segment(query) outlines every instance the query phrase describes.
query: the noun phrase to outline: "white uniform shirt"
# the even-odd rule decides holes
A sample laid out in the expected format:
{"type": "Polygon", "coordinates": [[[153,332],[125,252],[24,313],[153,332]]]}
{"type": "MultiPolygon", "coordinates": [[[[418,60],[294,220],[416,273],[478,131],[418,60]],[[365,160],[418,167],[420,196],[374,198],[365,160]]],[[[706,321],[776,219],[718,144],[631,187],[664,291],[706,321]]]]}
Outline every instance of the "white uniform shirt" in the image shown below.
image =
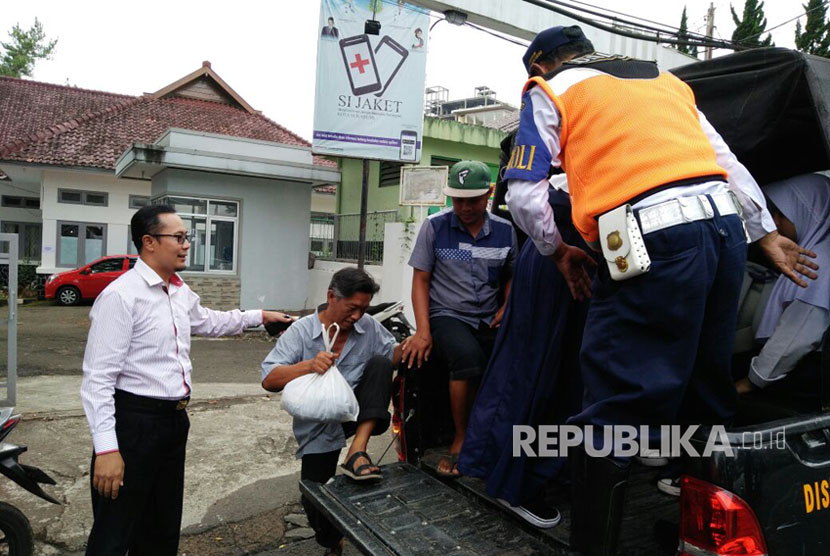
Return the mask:
{"type": "MultiPolygon", "coordinates": [[[[553,218],[553,212],[548,203],[548,180],[544,179],[537,182],[513,179],[508,181],[507,203],[513,220],[532,240],[541,254],[548,256],[553,254],[561,240],[553,218]]],[[[715,152],[717,162],[728,174],[728,186],[736,195],[743,209],[743,215],[750,238],[755,241],[776,229],[758,184],[744,166],[739,162],[718,133],[698,110],[699,121],[715,152]]],[[[560,114],[550,98],[540,87],[534,87],[529,92],[533,113],[533,122],[541,140],[551,154],[551,166],[560,168],[560,114]]],[[[643,208],[681,196],[718,193],[718,181],[694,186],[673,188],[661,191],[637,203],[634,208],[643,208]]]]}
{"type": "Polygon", "coordinates": [[[176,274],[172,277],[168,288],[152,268],[139,259],[134,267],[109,285],[97,298],[90,313],[91,326],[84,356],[81,398],[90,426],[95,452],[99,454],[118,450],[115,427],[114,389],[118,389],[142,396],[163,399],[181,399],[190,396],[192,364],[189,358],[191,335],[218,336],[242,333],[245,328],[261,325],[262,311],[215,311],[201,307],[199,298],[176,274]]]}

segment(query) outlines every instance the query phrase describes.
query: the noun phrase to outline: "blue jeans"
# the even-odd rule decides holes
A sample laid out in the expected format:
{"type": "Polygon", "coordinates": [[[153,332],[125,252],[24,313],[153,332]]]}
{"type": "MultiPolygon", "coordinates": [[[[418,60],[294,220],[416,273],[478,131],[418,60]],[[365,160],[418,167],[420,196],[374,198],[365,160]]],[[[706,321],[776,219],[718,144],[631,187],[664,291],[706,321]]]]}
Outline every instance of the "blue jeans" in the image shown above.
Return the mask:
{"type": "Polygon", "coordinates": [[[571,419],[571,423],[599,425],[724,424],[735,415],[737,397],[730,372],[731,353],[735,335],[737,307],[747,250],[746,239],[739,217],[735,215],[722,217],[717,214],[713,219],[683,224],[648,234],[644,238],[652,263],[651,272],[626,281],[612,281],[603,262],[595,282],[585,328],[580,359],[585,390],[582,411],[571,419]]]}

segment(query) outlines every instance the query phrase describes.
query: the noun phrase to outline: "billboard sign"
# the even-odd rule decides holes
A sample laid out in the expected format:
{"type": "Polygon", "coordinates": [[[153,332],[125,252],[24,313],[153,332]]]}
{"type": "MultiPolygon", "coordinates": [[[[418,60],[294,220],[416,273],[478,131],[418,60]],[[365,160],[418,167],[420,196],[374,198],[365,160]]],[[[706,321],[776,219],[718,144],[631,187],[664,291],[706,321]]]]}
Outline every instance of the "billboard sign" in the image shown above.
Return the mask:
{"type": "Polygon", "coordinates": [[[428,11],[401,1],[379,0],[321,0],[314,124],[312,151],[318,154],[418,163],[420,159],[423,122],[424,90],[428,24],[428,11]],[[374,16],[381,23],[380,35],[364,34],[364,23],[374,16]]]}

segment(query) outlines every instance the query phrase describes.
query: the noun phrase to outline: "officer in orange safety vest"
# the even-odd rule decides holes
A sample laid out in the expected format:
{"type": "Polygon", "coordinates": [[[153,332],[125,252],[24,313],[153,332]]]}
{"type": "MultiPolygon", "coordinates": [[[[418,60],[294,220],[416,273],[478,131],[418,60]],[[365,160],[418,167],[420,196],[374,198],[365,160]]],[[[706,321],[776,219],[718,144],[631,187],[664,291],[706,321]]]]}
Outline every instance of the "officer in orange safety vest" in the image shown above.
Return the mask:
{"type": "Polygon", "coordinates": [[[530,78],[523,91],[519,131],[505,177],[508,182],[507,202],[515,223],[526,232],[541,253],[552,258],[577,299],[591,298],[580,356],[585,391],[582,411],[569,422],[593,427],[572,459],[573,481],[571,542],[586,555],[615,555],[621,512],[630,463],[613,445],[609,457],[590,457],[585,453],[601,449],[605,425],[650,425],[659,436],[659,424],[725,424],[735,415],[736,393],[730,374],[730,358],[748,240],[755,241],[777,269],[803,288],[808,284],[799,274],[815,279],[815,255],[778,234],[757,183],[696,106],[693,91],[672,74],[660,72],[655,63],[595,53],[579,27],[554,27],[538,34],[523,57],[530,78]],[[598,267],[584,251],[561,241],[548,201],[548,174],[550,167],[561,167],[567,173],[574,225],[587,243],[603,253],[598,267]]]}

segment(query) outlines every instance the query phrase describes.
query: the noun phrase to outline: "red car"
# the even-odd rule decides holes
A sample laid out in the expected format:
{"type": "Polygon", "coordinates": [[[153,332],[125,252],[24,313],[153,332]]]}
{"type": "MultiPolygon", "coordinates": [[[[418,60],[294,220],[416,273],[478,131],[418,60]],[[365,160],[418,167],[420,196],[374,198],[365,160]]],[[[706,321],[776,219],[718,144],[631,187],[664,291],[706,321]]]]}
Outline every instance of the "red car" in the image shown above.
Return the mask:
{"type": "Polygon", "coordinates": [[[56,299],[60,305],[76,305],[83,299],[94,299],[102,292],[105,287],[125,272],[133,267],[138,259],[138,255],[114,255],[103,257],[91,263],[80,268],[54,274],[48,278],[45,287],[45,299],[56,299]]]}

